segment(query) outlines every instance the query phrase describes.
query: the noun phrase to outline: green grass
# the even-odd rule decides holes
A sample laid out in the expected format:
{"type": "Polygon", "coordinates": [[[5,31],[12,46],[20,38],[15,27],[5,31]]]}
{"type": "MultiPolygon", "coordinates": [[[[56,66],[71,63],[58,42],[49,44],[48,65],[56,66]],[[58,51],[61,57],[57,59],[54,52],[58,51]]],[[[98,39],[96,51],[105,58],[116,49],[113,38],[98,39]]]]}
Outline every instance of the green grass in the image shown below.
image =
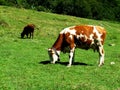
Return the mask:
{"type": "Polygon", "coordinates": [[[62,15],[55,14],[42,12],[39,12],[31,10],[13,8],[13,7],[0,6],[0,90],[119,90],[120,88],[120,32],[120,23],[118,22],[104,21],[100,21],[88,19],[62,15]],[[76,64],[69,68],[65,67],[68,61],[68,54],[65,54],[61,53],[61,63],[59,64],[45,64],[49,59],[47,51],[47,48],[51,47],[52,45],[55,41],[59,33],[62,29],[66,27],[76,25],[80,25],[78,24],[83,24],[100,25],[106,28],[107,32],[107,36],[104,47],[106,52],[105,59],[105,65],[101,67],[98,67],[98,53],[95,53],[91,50],[86,51],[81,49],[76,49],[76,55],[75,60],[76,64]],[[36,25],[35,34],[34,39],[20,39],[20,33],[21,33],[24,26],[29,23],[32,23],[36,25]],[[115,44],[115,46],[109,46],[109,44],[115,44]],[[116,62],[115,63],[114,65],[109,64],[112,62],[116,62]],[[81,63],[86,64],[88,65],[81,65],[81,63]]]}

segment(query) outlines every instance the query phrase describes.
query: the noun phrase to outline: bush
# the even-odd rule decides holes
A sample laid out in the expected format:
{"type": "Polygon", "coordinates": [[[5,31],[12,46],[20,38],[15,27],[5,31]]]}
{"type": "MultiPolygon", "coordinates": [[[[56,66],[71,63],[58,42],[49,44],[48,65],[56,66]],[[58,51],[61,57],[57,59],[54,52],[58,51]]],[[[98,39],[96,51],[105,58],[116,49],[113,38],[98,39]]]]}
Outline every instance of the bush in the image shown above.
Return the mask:
{"type": "Polygon", "coordinates": [[[51,11],[43,6],[40,6],[36,7],[36,10],[39,11],[50,12],[51,12],[51,11]]]}

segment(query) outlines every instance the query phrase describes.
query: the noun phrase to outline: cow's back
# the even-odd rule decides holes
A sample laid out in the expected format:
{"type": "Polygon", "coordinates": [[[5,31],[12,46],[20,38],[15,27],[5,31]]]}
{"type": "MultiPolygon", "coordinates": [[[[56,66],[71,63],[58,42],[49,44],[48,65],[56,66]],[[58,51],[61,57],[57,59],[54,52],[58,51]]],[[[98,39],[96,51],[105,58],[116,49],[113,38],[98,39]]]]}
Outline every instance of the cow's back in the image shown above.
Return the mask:
{"type": "Polygon", "coordinates": [[[76,30],[76,37],[78,38],[83,42],[90,43],[88,44],[92,43],[90,44],[94,43],[95,40],[101,41],[103,45],[106,35],[106,31],[103,27],[99,26],[87,25],[83,25],[81,26],[76,26],[73,28],[70,29],[72,30],[76,30]]]}
{"type": "Polygon", "coordinates": [[[100,26],[86,25],[77,25],[79,26],[74,26],[66,28],[60,32],[60,34],[64,34],[65,36],[64,40],[65,38],[67,42],[70,41],[71,42],[74,37],[74,43],[75,43],[77,47],[85,49],[93,48],[92,47],[97,44],[98,46],[98,44],[102,44],[103,45],[106,34],[106,32],[104,28],[100,26]]]}

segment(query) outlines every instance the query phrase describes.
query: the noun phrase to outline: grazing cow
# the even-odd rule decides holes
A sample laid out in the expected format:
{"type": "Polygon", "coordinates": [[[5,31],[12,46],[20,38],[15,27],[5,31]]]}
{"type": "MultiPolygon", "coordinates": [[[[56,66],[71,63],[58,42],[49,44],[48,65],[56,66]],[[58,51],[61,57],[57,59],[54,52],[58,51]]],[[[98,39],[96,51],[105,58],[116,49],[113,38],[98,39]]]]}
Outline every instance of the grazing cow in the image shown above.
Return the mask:
{"type": "Polygon", "coordinates": [[[24,38],[25,34],[26,35],[28,39],[28,34],[30,39],[32,35],[32,39],[33,37],[33,36],[35,25],[33,24],[28,24],[28,25],[24,27],[23,32],[21,34],[21,38],[24,38]]]}
{"type": "Polygon", "coordinates": [[[55,63],[55,62],[60,60],[59,56],[61,51],[64,52],[69,52],[69,62],[68,67],[71,66],[74,59],[74,56],[75,48],[80,48],[85,49],[87,50],[91,48],[95,51],[97,50],[99,54],[99,66],[103,65],[104,63],[104,51],[103,46],[106,35],[106,32],[104,28],[100,26],[86,25],[80,25],[78,26],[74,26],[66,28],[60,32],[60,33],[56,41],[53,45],[52,48],[49,48],[48,51],[49,56],[51,61],[51,63],[55,63]]]}

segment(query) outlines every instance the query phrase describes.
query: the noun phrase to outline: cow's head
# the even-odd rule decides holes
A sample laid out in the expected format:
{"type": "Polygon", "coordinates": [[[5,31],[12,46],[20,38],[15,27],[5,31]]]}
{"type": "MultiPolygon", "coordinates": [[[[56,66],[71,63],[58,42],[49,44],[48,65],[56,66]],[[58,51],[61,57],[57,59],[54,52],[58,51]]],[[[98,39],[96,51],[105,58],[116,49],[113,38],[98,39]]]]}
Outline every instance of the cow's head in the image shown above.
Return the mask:
{"type": "Polygon", "coordinates": [[[21,36],[21,38],[24,38],[24,33],[22,31],[21,36]]]}
{"type": "Polygon", "coordinates": [[[59,54],[54,48],[50,48],[48,49],[48,53],[51,63],[53,63],[54,65],[55,62],[61,60],[59,58],[59,54]]]}

